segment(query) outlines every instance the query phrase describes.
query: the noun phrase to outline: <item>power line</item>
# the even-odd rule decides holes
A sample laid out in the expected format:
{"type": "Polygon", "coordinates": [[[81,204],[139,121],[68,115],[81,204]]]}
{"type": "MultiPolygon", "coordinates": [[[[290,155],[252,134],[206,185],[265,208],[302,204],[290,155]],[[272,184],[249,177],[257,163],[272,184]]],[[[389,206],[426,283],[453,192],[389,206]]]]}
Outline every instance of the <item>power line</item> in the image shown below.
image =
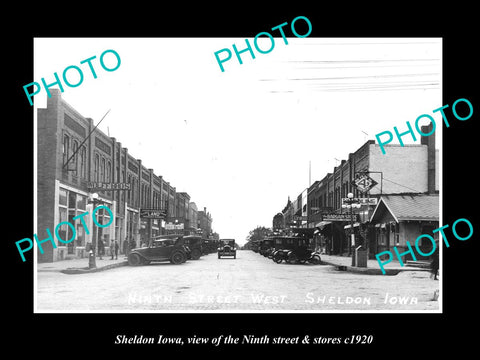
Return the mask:
{"type": "Polygon", "coordinates": [[[397,185],[408,189],[411,190],[412,190],[417,193],[422,193],[422,192],[415,189],[410,188],[401,184],[395,182],[385,178],[384,176],[383,180],[385,180],[397,185]]]}

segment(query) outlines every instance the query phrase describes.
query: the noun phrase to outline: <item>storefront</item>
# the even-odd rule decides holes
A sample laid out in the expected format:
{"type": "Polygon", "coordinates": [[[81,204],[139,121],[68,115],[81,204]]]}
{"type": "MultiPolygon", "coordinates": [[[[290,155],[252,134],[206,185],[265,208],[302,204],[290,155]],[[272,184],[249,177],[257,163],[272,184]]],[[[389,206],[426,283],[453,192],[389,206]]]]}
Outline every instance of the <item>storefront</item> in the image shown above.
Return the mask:
{"type": "MultiPolygon", "coordinates": [[[[412,246],[415,242],[417,237],[423,234],[432,234],[433,229],[438,228],[439,220],[439,200],[437,195],[411,194],[413,195],[396,195],[382,196],[379,201],[371,217],[370,221],[374,230],[376,245],[375,253],[386,251],[391,251],[395,246],[400,254],[408,250],[406,243],[408,241],[412,246]]],[[[433,245],[428,239],[420,239],[418,246],[423,252],[429,253],[433,245]]],[[[438,240],[438,233],[433,235],[436,240],[438,240]]],[[[411,259],[410,253],[405,260],[411,259]]]]}
{"type": "Polygon", "coordinates": [[[86,249],[87,242],[98,246],[98,239],[101,239],[107,248],[111,239],[115,239],[115,219],[111,219],[110,214],[115,214],[115,202],[108,199],[99,197],[93,203],[92,194],[61,183],[57,181],[58,202],[56,207],[55,218],[55,223],[58,224],[67,222],[73,225],[74,230],[67,224],[60,225],[58,228],[58,237],[65,241],[73,238],[74,239],[66,244],[61,242],[56,239],[55,260],[62,260],[70,258],[82,258],[87,256],[86,249]],[[96,211],[96,220],[98,224],[113,224],[103,228],[98,226],[94,226],[91,218],[86,222],[87,232],[82,222],[83,218],[78,216],[86,212],[92,213],[93,208],[99,205],[107,206],[110,209],[110,213],[106,209],[101,208],[96,211]]]}

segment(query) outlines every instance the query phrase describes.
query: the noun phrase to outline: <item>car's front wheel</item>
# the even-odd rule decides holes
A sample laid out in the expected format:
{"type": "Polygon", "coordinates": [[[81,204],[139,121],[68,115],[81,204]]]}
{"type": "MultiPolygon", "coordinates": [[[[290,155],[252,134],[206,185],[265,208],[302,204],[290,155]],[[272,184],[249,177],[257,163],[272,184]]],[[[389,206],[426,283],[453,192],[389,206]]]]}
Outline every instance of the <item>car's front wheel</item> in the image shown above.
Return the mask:
{"type": "Polygon", "coordinates": [[[321,259],[319,255],[315,254],[317,255],[313,255],[309,262],[313,264],[317,265],[321,263],[321,259]]]}
{"type": "Polygon", "coordinates": [[[197,260],[199,259],[201,255],[201,251],[198,249],[193,249],[191,253],[191,257],[193,260],[197,260]]]}
{"type": "Polygon", "coordinates": [[[142,263],[142,259],[139,254],[133,253],[128,256],[128,261],[129,265],[133,266],[137,266],[141,264],[142,263]]]}
{"type": "Polygon", "coordinates": [[[180,264],[184,262],[185,262],[186,258],[184,254],[181,252],[177,252],[173,253],[170,260],[172,264],[180,264]]]}
{"type": "Polygon", "coordinates": [[[293,253],[289,253],[287,256],[287,262],[290,264],[295,264],[297,261],[297,256],[293,253]]]}
{"type": "Polygon", "coordinates": [[[279,253],[278,253],[274,255],[273,260],[274,262],[278,264],[282,262],[283,260],[283,255],[279,253]]]}

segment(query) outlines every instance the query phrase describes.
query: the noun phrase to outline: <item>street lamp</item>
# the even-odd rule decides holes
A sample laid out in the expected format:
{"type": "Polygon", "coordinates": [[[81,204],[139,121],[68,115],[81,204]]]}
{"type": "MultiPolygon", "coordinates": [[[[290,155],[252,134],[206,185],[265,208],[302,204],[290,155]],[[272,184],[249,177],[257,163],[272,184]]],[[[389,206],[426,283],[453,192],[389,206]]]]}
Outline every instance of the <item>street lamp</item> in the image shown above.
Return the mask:
{"type": "Polygon", "coordinates": [[[342,203],[342,208],[345,208],[350,209],[350,221],[351,229],[350,227],[351,235],[351,240],[350,251],[352,255],[352,266],[356,265],[355,264],[355,237],[354,230],[353,209],[356,208],[360,208],[361,206],[360,201],[358,198],[354,198],[354,197],[353,193],[348,193],[347,195],[347,199],[345,199],[343,205],[342,203]]]}
{"type": "MultiPolygon", "coordinates": [[[[99,228],[95,227],[94,235],[94,239],[92,241],[92,247],[91,251],[89,255],[89,268],[96,268],[96,249],[98,241],[98,229],[99,228]]],[[[93,208],[95,209],[99,203],[103,203],[103,201],[99,199],[99,197],[98,193],[94,193],[90,195],[87,203],[89,204],[93,204],[93,208]]],[[[92,217],[93,215],[93,210],[92,212],[92,217]]]]}

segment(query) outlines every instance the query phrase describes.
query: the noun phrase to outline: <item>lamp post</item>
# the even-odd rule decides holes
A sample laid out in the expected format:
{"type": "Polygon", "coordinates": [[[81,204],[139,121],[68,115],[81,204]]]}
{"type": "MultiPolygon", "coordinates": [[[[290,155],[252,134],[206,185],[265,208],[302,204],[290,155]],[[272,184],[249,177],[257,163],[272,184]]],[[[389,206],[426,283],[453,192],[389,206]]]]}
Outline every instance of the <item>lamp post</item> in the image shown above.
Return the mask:
{"type": "Polygon", "coordinates": [[[347,199],[344,200],[344,204],[342,204],[342,207],[345,208],[350,209],[350,221],[351,241],[350,248],[352,256],[352,266],[355,266],[355,239],[354,228],[353,209],[356,208],[360,208],[361,206],[360,201],[358,198],[354,198],[354,197],[353,193],[348,193],[347,195],[347,199]]]}
{"type": "MultiPolygon", "coordinates": [[[[94,236],[93,235],[92,245],[92,249],[90,250],[89,259],[89,268],[96,268],[96,249],[98,241],[98,229],[99,228],[95,227],[94,236]]],[[[93,209],[97,208],[96,207],[99,203],[103,203],[103,201],[99,200],[99,196],[98,193],[94,193],[89,196],[88,204],[93,204],[93,209]]],[[[93,215],[93,210],[92,212],[92,217],[93,215]]]]}

